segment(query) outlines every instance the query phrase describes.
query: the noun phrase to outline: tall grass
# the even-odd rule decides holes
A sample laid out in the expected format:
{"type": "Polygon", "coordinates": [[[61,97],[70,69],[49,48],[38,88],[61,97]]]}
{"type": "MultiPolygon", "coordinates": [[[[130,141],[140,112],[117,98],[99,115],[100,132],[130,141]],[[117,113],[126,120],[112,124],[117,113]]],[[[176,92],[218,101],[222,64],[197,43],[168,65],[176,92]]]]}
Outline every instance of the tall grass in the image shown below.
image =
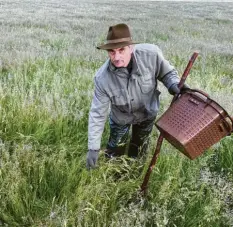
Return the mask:
{"type": "MultiPolygon", "coordinates": [[[[153,154],[158,132],[155,128],[151,137],[150,149],[146,159],[131,160],[126,156],[110,161],[105,159],[101,150],[99,160],[99,167],[90,171],[86,171],[87,134],[88,114],[93,92],[93,75],[106,59],[106,52],[96,51],[95,46],[104,40],[108,26],[120,22],[128,23],[132,28],[133,37],[136,41],[155,43],[161,47],[165,55],[181,75],[194,49],[201,52],[186,82],[192,87],[203,90],[222,105],[233,116],[232,39],[233,4],[229,3],[125,1],[116,2],[110,1],[70,1],[66,3],[58,0],[47,1],[6,1],[0,3],[0,19],[2,35],[0,39],[0,220],[0,226],[98,226],[102,227],[137,226],[233,226],[232,205],[233,164],[232,135],[223,139],[195,160],[190,160],[164,140],[160,154],[150,179],[147,196],[143,197],[139,192],[140,187],[153,154]]],[[[162,93],[160,115],[168,108],[171,98],[165,88],[160,85],[162,93]]],[[[103,150],[108,138],[109,127],[106,123],[102,141],[103,150]]]]}

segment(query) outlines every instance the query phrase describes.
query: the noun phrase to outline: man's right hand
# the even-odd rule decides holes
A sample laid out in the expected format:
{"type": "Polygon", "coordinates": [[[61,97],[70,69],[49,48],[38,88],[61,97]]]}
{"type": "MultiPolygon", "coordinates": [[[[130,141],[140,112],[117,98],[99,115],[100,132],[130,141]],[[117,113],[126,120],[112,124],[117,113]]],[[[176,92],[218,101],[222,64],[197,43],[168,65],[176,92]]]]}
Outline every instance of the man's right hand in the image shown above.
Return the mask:
{"type": "Polygon", "coordinates": [[[97,163],[99,152],[99,150],[88,150],[86,164],[86,166],[88,170],[92,168],[95,168],[97,163]]]}

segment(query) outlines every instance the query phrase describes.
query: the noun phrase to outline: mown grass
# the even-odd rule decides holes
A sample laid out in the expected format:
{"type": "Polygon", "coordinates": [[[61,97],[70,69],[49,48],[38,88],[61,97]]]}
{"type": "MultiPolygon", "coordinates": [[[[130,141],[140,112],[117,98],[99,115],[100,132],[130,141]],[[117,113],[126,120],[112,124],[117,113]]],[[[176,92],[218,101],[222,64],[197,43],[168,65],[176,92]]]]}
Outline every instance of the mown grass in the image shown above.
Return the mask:
{"type": "MultiPolygon", "coordinates": [[[[28,1],[14,2],[7,1],[1,4],[0,11],[1,28],[5,36],[0,36],[0,139],[0,226],[115,226],[233,226],[232,194],[233,174],[232,136],[226,137],[198,158],[192,161],[164,141],[159,157],[150,179],[147,197],[140,196],[139,190],[154,150],[158,133],[155,128],[152,133],[150,150],[146,160],[131,160],[125,156],[116,160],[106,161],[101,151],[98,168],[87,172],[85,164],[87,148],[87,132],[88,114],[93,92],[93,75],[106,59],[106,53],[95,50],[95,45],[104,40],[108,26],[120,22],[127,22],[131,27],[136,41],[156,43],[161,47],[165,55],[181,75],[194,49],[201,52],[186,82],[192,87],[204,90],[233,116],[232,39],[232,3],[164,2],[122,2],[70,1],[66,4],[58,0],[48,2],[43,1],[37,2],[28,1]],[[15,17],[8,17],[10,12],[15,17]]],[[[160,115],[166,110],[171,100],[165,88],[160,85],[162,93],[160,115]]],[[[103,149],[108,138],[108,125],[106,124],[102,142],[103,149]]]]}

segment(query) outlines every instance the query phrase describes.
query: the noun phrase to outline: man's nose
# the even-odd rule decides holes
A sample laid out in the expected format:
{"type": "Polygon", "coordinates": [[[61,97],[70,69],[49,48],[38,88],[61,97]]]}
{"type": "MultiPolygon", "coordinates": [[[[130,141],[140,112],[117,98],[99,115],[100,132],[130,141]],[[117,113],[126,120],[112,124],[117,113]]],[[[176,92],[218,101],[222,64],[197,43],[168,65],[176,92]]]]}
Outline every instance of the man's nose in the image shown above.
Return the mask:
{"type": "Polygon", "coordinates": [[[120,58],[120,53],[119,52],[115,52],[115,60],[121,59],[120,58]]]}

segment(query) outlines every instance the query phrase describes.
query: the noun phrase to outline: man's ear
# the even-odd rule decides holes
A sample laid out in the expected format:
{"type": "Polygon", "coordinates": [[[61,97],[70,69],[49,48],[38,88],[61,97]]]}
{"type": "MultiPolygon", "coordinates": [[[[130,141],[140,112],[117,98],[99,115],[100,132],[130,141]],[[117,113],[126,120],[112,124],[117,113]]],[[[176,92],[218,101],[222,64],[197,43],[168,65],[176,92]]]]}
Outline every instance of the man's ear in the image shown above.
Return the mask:
{"type": "Polygon", "coordinates": [[[133,52],[133,45],[129,45],[131,55],[133,52]]]}

